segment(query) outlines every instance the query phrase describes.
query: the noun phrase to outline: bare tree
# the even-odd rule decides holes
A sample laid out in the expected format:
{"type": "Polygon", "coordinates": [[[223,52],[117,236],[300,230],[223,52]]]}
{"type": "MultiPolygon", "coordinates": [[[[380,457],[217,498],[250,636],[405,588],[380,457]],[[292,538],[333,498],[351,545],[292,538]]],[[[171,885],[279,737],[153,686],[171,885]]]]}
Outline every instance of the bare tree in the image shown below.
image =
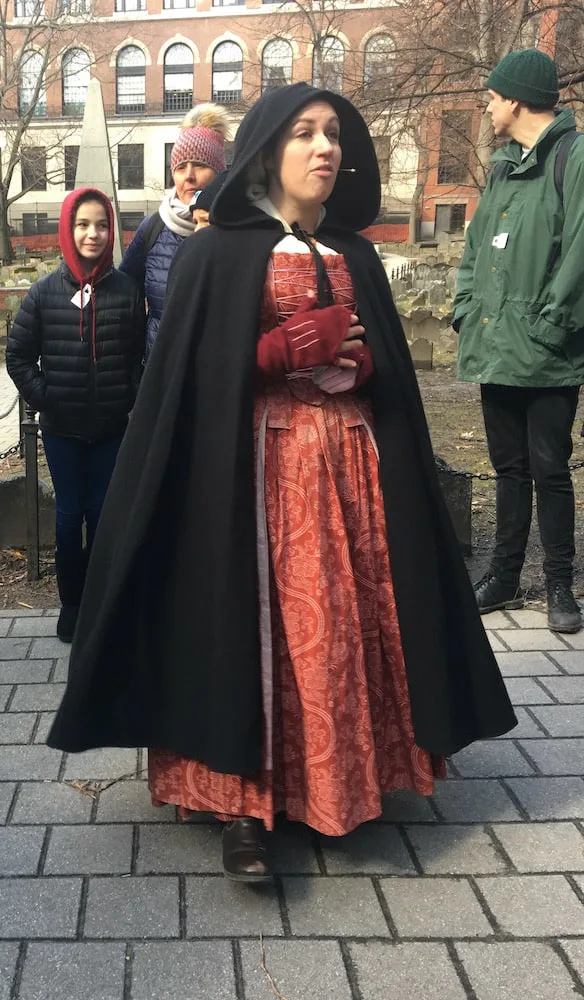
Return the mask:
{"type": "MultiPolygon", "coordinates": [[[[96,42],[95,32],[100,30],[90,12],[90,0],[0,0],[0,260],[12,260],[8,215],[11,205],[41,183],[56,182],[64,176],[63,142],[78,131],[78,122],[68,119],[53,120],[61,117],[61,108],[47,127],[42,129],[42,147],[34,144],[35,124],[48,118],[47,96],[56,82],[61,80],[63,70],[56,56],[67,46],[75,47],[81,29],[92,23],[92,43],[96,42]],[[15,192],[13,182],[18,164],[24,168],[21,189],[15,192]]],[[[81,114],[82,108],[71,107],[72,116],[81,114]]],[[[91,61],[88,57],[87,72],[91,61]]]]}

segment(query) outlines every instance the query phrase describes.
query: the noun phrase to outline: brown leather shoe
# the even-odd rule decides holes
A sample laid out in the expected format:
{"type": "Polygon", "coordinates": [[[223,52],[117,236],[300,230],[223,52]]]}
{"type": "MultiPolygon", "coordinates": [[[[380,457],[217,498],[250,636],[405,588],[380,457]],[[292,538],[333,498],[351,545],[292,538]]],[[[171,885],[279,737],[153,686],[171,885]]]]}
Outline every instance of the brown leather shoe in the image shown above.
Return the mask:
{"type": "Polygon", "coordinates": [[[226,877],[234,881],[250,883],[272,882],[272,874],[269,863],[266,841],[266,831],[262,821],[256,818],[244,817],[225,824],[223,830],[223,866],[226,877]]]}

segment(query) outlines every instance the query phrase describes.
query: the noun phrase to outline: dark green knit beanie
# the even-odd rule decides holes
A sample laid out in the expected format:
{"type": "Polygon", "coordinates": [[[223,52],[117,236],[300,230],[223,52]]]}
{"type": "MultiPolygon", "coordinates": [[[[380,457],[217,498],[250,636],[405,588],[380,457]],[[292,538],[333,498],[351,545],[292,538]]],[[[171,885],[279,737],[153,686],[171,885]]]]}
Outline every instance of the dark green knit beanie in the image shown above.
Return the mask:
{"type": "Polygon", "coordinates": [[[547,109],[555,107],[559,99],[558,77],[556,63],[547,55],[536,48],[512,52],[505,56],[492,71],[487,80],[486,87],[506,98],[516,100],[526,104],[547,109]]]}

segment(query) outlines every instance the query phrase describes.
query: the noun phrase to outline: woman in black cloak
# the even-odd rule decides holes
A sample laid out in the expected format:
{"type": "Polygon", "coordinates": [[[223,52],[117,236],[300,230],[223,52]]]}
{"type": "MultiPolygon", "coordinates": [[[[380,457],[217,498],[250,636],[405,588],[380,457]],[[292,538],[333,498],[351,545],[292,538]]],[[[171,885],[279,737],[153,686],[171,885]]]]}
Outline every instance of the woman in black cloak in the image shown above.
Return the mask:
{"type": "Polygon", "coordinates": [[[382,265],[372,245],[356,233],[374,220],[379,208],[380,182],[373,144],[359,112],[338,95],[299,83],[264,95],[244,118],[237,136],[233,167],[211,210],[214,225],[183,243],[172,266],[162,326],[144,377],[100,522],[72,653],[69,683],[48,742],[69,752],[108,745],[149,747],[149,782],[154,801],[176,803],[184,814],[204,809],[224,818],[223,863],[230,878],[259,882],[271,877],[264,836],[279,811],[328,835],[340,835],[381,813],[383,794],[402,787],[430,795],[447,756],[473,741],[507,732],[516,721],[483,627],[437,481],[432,450],[411,360],[382,265]]]}

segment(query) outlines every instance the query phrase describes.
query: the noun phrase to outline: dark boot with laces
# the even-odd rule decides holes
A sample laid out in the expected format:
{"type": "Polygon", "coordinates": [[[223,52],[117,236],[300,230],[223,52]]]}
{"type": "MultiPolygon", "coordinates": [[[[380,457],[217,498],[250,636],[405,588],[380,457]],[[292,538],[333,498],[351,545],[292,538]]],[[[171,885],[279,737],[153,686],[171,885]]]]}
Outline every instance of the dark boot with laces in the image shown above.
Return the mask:
{"type": "Polygon", "coordinates": [[[547,586],[548,628],[554,632],[571,633],[578,632],[582,627],[582,616],[579,606],[575,600],[569,583],[559,580],[549,582],[547,586]]]}
{"type": "Polygon", "coordinates": [[[524,601],[523,593],[519,585],[509,585],[502,581],[489,571],[473,586],[480,614],[486,614],[496,610],[516,610],[523,607],[524,601]]]}

